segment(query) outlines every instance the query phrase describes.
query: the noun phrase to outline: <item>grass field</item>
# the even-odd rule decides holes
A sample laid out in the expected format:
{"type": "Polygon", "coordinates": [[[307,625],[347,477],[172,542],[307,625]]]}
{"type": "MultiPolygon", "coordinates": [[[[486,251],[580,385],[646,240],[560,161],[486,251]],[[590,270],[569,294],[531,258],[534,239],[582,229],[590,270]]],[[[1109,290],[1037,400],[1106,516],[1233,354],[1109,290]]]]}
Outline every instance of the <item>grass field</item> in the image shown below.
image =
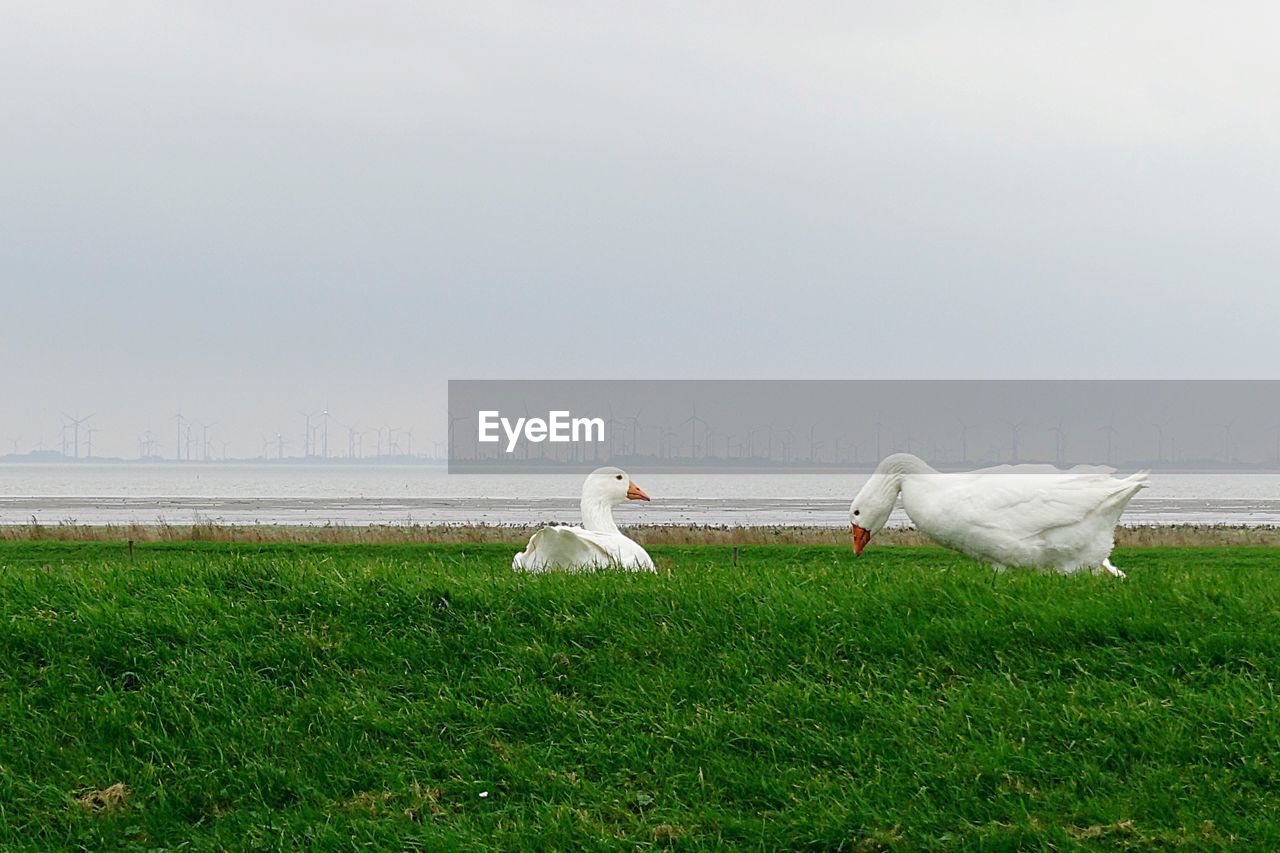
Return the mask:
{"type": "Polygon", "coordinates": [[[664,546],[651,549],[666,574],[517,576],[509,570],[510,546],[140,543],[131,560],[120,542],[0,542],[0,847],[318,847],[690,848],[724,846],[831,849],[991,847],[1280,847],[1280,551],[1264,547],[1129,549],[1116,554],[1129,579],[992,572],[939,548],[871,547],[860,560],[836,547],[742,546],[737,568],[727,546],[664,546]]]}

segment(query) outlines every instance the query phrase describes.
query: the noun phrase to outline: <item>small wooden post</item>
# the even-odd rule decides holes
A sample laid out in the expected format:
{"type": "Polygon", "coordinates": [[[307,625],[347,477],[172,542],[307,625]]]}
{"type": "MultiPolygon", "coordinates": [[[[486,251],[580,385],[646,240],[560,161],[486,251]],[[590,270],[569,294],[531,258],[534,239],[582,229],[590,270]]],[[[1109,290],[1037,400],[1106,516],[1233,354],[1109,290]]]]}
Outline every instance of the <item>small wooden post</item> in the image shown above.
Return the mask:
{"type": "Polygon", "coordinates": [[[134,557],[134,541],[130,538],[127,542],[128,556],[130,561],[132,561],[134,557]]]}
{"type": "Polygon", "coordinates": [[[739,550],[736,546],[732,549],[732,559],[733,567],[736,568],[738,567],[739,550]]]}

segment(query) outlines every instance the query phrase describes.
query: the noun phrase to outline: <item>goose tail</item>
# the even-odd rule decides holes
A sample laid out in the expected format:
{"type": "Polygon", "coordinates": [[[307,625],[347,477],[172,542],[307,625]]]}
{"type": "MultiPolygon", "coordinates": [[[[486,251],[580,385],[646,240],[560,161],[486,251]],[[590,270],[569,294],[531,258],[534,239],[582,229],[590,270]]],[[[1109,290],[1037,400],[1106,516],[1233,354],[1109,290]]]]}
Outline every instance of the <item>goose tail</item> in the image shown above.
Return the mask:
{"type": "Polygon", "coordinates": [[[1142,470],[1124,478],[1114,481],[1115,485],[1111,499],[1107,502],[1114,504],[1121,512],[1131,499],[1140,491],[1148,486],[1149,470],[1142,470]]]}
{"type": "Polygon", "coordinates": [[[1136,486],[1135,491],[1139,489],[1149,486],[1150,469],[1143,469],[1125,478],[1121,481],[1136,486]]]}

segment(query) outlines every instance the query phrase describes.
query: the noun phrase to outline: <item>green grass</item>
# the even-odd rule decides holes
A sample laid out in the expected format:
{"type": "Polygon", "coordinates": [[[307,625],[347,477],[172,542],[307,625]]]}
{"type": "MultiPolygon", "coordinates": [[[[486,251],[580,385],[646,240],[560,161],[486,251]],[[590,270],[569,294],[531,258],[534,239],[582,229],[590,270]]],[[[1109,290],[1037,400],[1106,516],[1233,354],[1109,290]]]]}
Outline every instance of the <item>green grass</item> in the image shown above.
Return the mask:
{"type": "Polygon", "coordinates": [[[842,547],[746,546],[735,569],[729,547],[697,546],[652,549],[671,575],[514,575],[508,546],[145,544],[131,561],[116,542],[0,542],[0,848],[18,847],[378,847],[629,848],[639,846],[790,848],[1280,846],[1280,579],[1275,548],[1135,549],[1116,555],[1129,580],[1020,573],[999,574],[938,548],[871,548],[857,561],[842,547]],[[128,787],[123,798],[92,797],[117,782],[128,787]]]}

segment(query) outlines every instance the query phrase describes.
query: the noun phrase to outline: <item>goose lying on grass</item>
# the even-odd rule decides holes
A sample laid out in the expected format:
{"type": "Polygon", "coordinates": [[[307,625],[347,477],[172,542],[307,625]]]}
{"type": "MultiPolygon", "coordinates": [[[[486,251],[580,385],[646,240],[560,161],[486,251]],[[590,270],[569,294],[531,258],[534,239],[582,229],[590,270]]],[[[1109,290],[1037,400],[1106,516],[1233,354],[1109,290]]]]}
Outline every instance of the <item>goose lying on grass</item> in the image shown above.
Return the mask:
{"type": "Polygon", "coordinates": [[[656,571],[653,561],[641,546],[621,533],[613,520],[612,507],[633,500],[649,501],[647,494],[632,482],[626,472],[614,467],[602,467],[589,474],[583,484],[581,503],[582,527],[556,526],[546,527],[534,533],[524,551],[516,554],[513,560],[513,569],[535,572],[558,569],[574,570],[613,567],[642,571],[656,571]]]}
{"type": "Polygon", "coordinates": [[[1131,498],[1146,485],[1147,471],[1120,480],[1112,476],[1114,469],[1082,466],[1066,471],[1047,465],[1007,465],[961,473],[940,473],[911,454],[894,454],[883,460],[854,499],[850,508],[854,552],[860,554],[873,535],[885,525],[900,493],[903,509],[918,530],[943,545],[998,567],[1052,568],[1069,573],[1084,568],[1101,568],[1116,576],[1125,575],[1109,561],[1116,523],[1131,498]]]}

